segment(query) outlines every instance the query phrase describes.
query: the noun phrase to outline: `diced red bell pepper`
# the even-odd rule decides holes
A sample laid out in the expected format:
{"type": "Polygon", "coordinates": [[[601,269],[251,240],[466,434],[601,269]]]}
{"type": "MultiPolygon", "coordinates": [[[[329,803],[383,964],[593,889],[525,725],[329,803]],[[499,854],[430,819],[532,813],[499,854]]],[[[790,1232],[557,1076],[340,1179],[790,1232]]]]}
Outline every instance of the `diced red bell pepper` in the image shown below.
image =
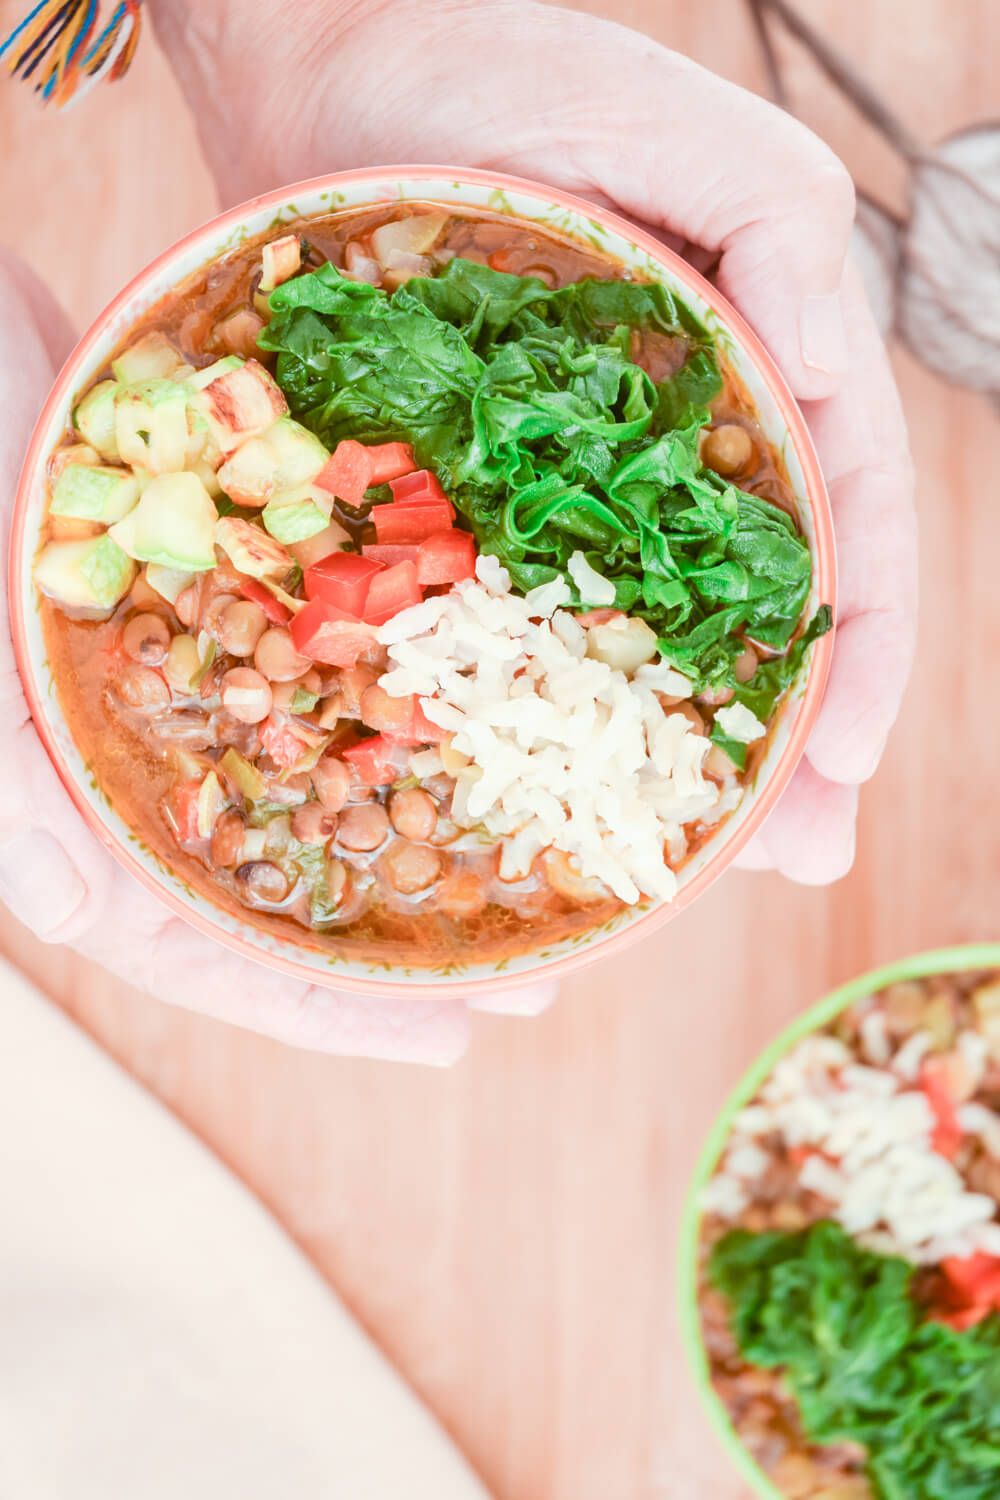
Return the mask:
{"type": "Polygon", "coordinates": [[[384,569],[384,563],[355,553],[336,552],[304,572],[304,589],[308,599],[322,599],[358,619],[362,619],[370,584],[375,575],[384,569]]]}
{"type": "Polygon", "coordinates": [[[1000,1305],[1000,1258],[982,1252],[966,1257],[948,1257],[942,1263],[942,1269],[949,1282],[963,1300],[975,1305],[1000,1305]]]}
{"type": "Polygon", "coordinates": [[[374,627],[382,624],[404,608],[421,602],[423,597],[415,564],[411,561],[404,561],[379,572],[372,577],[364,610],[364,620],[374,627]]]}
{"type": "Polygon", "coordinates": [[[947,1071],[940,1061],[932,1057],[926,1060],[921,1071],[920,1079],[921,1085],[934,1114],[936,1123],[932,1138],[932,1147],[940,1154],[949,1158],[954,1157],[961,1143],[963,1132],[958,1120],[956,1104],[949,1089],[947,1071]]]}
{"type": "Polygon", "coordinates": [[[402,754],[399,741],[391,740],[382,735],[375,735],[341,752],[342,758],[349,766],[357,780],[363,785],[375,787],[388,785],[399,779],[405,770],[406,757],[402,754]]]}
{"type": "Polygon", "coordinates": [[[419,555],[419,547],[415,544],[386,544],[372,543],[363,545],[363,555],[383,564],[388,567],[407,561],[416,563],[419,555]]]}
{"type": "Polygon", "coordinates": [[[352,507],[360,506],[367,488],[380,484],[399,482],[403,476],[411,474],[416,464],[412,448],[408,443],[394,442],[368,446],[351,439],[345,439],[338,444],[327,463],[313,482],[352,507]]]}
{"type": "Polygon", "coordinates": [[[446,501],[447,497],[439,481],[432,471],[424,469],[413,472],[407,472],[404,476],[390,480],[389,486],[395,503],[418,504],[446,501]]]}
{"type": "Polygon", "coordinates": [[[957,1331],[966,1331],[982,1322],[993,1312],[994,1308],[985,1305],[965,1308],[956,1312],[932,1314],[933,1321],[941,1323],[957,1331]]]}
{"type": "Polygon", "coordinates": [[[417,465],[411,444],[399,442],[391,442],[367,447],[370,469],[369,486],[400,482],[402,477],[412,474],[417,465]]]}
{"type": "Polygon", "coordinates": [[[315,599],[296,615],[289,627],[296,650],[311,660],[345,668],[354,666],[360,655],[376,643],[376,632],[372,625],[362,622],[320,599],[315,599]]]}
{"type": "Polygon", "coordinates": [[[419,582],[425,586],[450,584],[475,576],[476,551],[475,540],[470,533],[454,529],[450,529],[428,537],[420,543],[417,570],[419,582]]]}
{"type": "Polygon", "coordinates": [[[174,789],[172,810],[176,825],[178,841],[182,843],[190,842],[198,838],[198,801],[202,782],[197,778],[182,783],[174,789]]]}
{"type": "Polygon", "coordinates": [[[1000,1258],[979,1251],[967,1257],[948,1257],[942,1261],[941,1269],[948,1283],[948,1293],[943,1300],[943,1305],[934,1312],[935,1319],[958,1330],[971,1328],[995,1311],[1000,1311],[1000,1258]]]}
{"type": "Polygon", "coordinates": [[[348,505],[356,507],[361,504],[370,481],[371,468],[367,450],[363,444],[351,439],[346,439],[337,444],[330,458],[313,482],[348,505]]]}
{"type": "Polygon", "coordinates": [[[253,579],[241,577],[239,586],[243,597],[258,604],[263,610],[269,621],[274,625],[281,626],[287,624],[291,616],[291,611],[267,589],[265,585],[253,579]]]}
{"type": "Polygon", "coordinates": [[[272,713],[260,726],[260,735],[262,747],[280,769],[286,770],[295,765],[302,757],[308,748],[307,743],[298,737],[288,722],[272,713]]]}
{"type": "Polygon", "coordinates": [[[419,698],[415,698],[411,730],[414,743],[437,744],[448,738],[449,732],[428,718],[421,705],[419,698]]]}
{"type": "Polygon", "coordinates": [[[419,543],[434,534],[449,529],[454,518],[454,510],[448,502],[414,504],[410,503],[397,503],[374,506],[371,515],[379,543],[419,543]]]}

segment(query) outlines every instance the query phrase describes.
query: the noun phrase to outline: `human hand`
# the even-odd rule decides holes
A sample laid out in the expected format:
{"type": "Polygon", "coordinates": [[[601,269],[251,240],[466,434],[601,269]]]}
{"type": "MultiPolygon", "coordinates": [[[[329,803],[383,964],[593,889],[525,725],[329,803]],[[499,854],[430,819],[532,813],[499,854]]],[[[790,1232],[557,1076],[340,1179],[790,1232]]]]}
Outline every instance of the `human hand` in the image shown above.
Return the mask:
{"type": "Polygon", "coordinates": [[[915,541],[911,469],[901,411],[884,349],[853,268],[845,264],[853,214],[853,188],[845,168],[811,132],[771,105],[619,25],[523,0],[426,0],[417,9],[399,0],[281,0],[262,11],[225,0],[207,8],[186,0],[153,0],[156,25],[195,111],[206,152],[227,202],[333,169],[397,162],[467,163],[535,177],[624,211],[703,264],[719,257],[715,280],[769,346],[806,414],[832,496],[840,574],[839,630],[828,693],[802,762],[786,794],[739,862],[814,884],[837,879],[852,864],[859,785],[875,772],[908,676],[915,636],[915,541]]]}
{"type": "MultiPolygon", "coordinates": [[[[0,747],[6,773],[0,781],[0,898],[36,935],[50,942],[66,942],[129,982],[164,1000],[313,1050],[442,1064],[454,1061],[465,1049],[469,1027],[468,1007],[462,999],[432,1000],[420,997],[386,1000],[298,983],[230,951],[177,919],[115,863],[82,822],[35,733],[17,670],[9,631],[0,632],[0,747]]],[[[5,413],[0,438],[0,492],[8,512],[2,519],[2,537],[7,538],[19,464],[32,427],[59,365],[72,343],[69,324],[48,293],[21,262],[0,252],[0,297],[5,313],[5,337],[0,353],[0,409],[5,413]]],[[[555,985],[543,983],[495,998],[488,1007],[530,1013],[542,1008],[555,994],[555,985]]]]}

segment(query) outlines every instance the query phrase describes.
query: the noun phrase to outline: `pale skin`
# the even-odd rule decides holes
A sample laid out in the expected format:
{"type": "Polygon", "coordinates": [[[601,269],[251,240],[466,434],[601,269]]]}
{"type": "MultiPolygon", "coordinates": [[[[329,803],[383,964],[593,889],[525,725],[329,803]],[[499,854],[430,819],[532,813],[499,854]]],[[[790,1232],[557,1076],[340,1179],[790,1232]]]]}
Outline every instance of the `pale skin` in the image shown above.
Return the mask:
{"type": "MultiPolygon", "coordinates": [[[[852,865],[858,789],[877,767],[909,673],[915,632],[915,541],[911,470],[902,415],[884,350],[846,255],[854,204],[850,179],[826,147],[790,117],[635,33],[589,17],[519,0],[422,0],[415,46],[411,0],[277,0],[268,6],[153,0],[153,21],[190,101],[225,204],[290,181],[354,166],[398,162],[462,163],[532,176],[617,208],[677,244],[699,264],[718,262],[715,278],[767,344],[806,411],[833,500],[840,574],[839,630],[830,687],[802,764],[785,796],[740,862],[809,883],[835,881],[852,865]]],[[[0,786],[0,895],[39,937],[65,942],[166,1001],[178,1001],[303,1047],[443,1064],[463,1052],[470,1022],[465,1001],[376,1001],[296,984],[192,932],[120,870],[81,823],[33,731],[6,635],[0,648],[6,776],[0,786]]],[[[0,259],[0,284],[8,331],[0,360],[0,403],[7,416],[0,444],[0,493],[9,497],[32,423],[71,337],[66,320],[24,266],[0,259]]],[[[551,984],[491,1000],[490,1007],[531,1014],[552,999],[551,984]]]]}

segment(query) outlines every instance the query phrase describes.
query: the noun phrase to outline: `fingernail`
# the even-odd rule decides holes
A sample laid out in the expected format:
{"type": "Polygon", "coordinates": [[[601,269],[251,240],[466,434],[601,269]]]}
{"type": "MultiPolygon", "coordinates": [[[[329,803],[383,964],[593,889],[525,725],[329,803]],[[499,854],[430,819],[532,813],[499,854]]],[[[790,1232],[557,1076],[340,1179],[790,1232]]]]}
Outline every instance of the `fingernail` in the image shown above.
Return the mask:
{"type": "Polygon", "coordinates": [[[0,845],[0,899],[17,919],[43,940],[57,935],[79,909],[86,897],[86,887],[74,865],[56,839],[46,831],[32,829],[19,832],[0,845]]]}
{"type": "Polygon", "coordinates": [[[804,299],[800,319],[800,345],[803,362],[809,367],[831,375],[842,375],[847,368],[847,345],[840,292],[828,294],[810,296],[804,299]]]}

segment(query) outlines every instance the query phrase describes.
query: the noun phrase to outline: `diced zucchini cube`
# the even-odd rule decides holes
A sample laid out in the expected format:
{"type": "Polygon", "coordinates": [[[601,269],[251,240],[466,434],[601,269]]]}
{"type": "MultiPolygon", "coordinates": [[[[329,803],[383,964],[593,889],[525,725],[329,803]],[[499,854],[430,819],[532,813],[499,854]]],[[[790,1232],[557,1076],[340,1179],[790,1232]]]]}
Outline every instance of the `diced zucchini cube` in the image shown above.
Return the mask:
{"type": "Polygon", "coordinates": [[[55,485],[50,505],[50,513],[55,516],[66,516],[110,525],[120,520],[130,512],[139,499],[139,487],[133,475],[128,470],[70,462],[60,473],[55,485]]]}
{"type": "Polygon", "coordinates": [[[310,484],[302,484],[290,490],[279,492],[261,514],[264,525],[274,538],[286,545],[304,541],[324,530],[329,525],[333,499],[329,494],[310,484]]]}
{"type": "Polygon", "coordinates": [[[242,366],[245,361],[236,355],[228,355],[198,370],[186,380],[187,387],[193,392],[199,391],[221,376],[242,366]]]}
{"type": "Polygon", "coordinates": [[[191,574],[215,567],[215,530],[217,515],[214,503],[199,478],[193,473],[178,473],[158,476],[149,483],[134,510],[111,530],[114,540],[133,558],[191,574]]]}
{"type": "Polygon", "coordinates": [[[196,397],[189,393],[187,410],[188,436],[185,467],[193,468],[202,462],[216,472],[224,459],[222,453],[210,430],[208,422],[196,403],[196,397]]]}
{"type": "Polygon", "coordinates": [[[312,481],[329,460],[329,452],[319,439],[287,414],[274,422],[264,433],[243,443],[221,467],[218,478],[223,490],[238,504],[246,506],[264,506],[276,493],[312,481]]]}
{"type": "Polygon", "coordinates": [[[53,490],[62,472],[72,463],[92,467],[101,466],[101,457],[91,445],[82,442],[57,447],[48,460],[47,471],[50,486],[53,490]]]}
{"type": "Polygon", "coordinates": [[[129,590],[137,571],[134,563],[107,533],[85,540],[49,542],[34,563],[34,579],[41,592],[63,607],[105,611],[112,609],[129,590]]]}
{"type": "Polygon", "coordinates": [[[224,551],[238,571],[259,580],[283,578],[294,565],[290,554],[257,526],[241,518],[228,516],[218,519],[215,530],[215,542],[224,551]]]}
{"type": "Polygon", "coordinates": [[[73,420],[76,431],[106,460],[114,461],[119,458],[116,435],[116,398],[120,387],[115,380],[105,380],[94,386],[82,399],[76,407],[73,420]]]}
{"type": "Polygon", "coordinates": [[[116,440],[122,461],[155,474],[179,472],[185,465],[189,441],[187,394],[183,386],[166,379],[144,381],[120,391],[116,404],[116,440]]]}
{"type": "Polygon", "coordinates": [[[145,577],[146,581],[152,589],[171,604],[175,604],[181,592],[193,582],[195,575],[189,572],[167,567],[151,562],[146,565],[145,577]]]}
{"type": "Polygon", "coordinates": [[[181,355],[164,334],[157,330],[145,335],[112,361],[112,370],[116,379],[123,384],[127,384],[168,377],[184,362],[181,355]]]}
{"type": "Polygon", "coordinates": [[[193,461],[189,461],[187,467],[200,478],[211,497],[215,499],[222,495],[222,488],[219,482],[217,471],[207,459],[202,456],[193,461]]]}
{"type": "Polygon", "coordinates": [[[244,442],[262,433],[279,417],[287,412],[287,404],[282,393],[266,369],[254,359],[218,376],[193,396],[193,404],[206,417],[211,435],[224,455],[230,454],[244,442]]]}

